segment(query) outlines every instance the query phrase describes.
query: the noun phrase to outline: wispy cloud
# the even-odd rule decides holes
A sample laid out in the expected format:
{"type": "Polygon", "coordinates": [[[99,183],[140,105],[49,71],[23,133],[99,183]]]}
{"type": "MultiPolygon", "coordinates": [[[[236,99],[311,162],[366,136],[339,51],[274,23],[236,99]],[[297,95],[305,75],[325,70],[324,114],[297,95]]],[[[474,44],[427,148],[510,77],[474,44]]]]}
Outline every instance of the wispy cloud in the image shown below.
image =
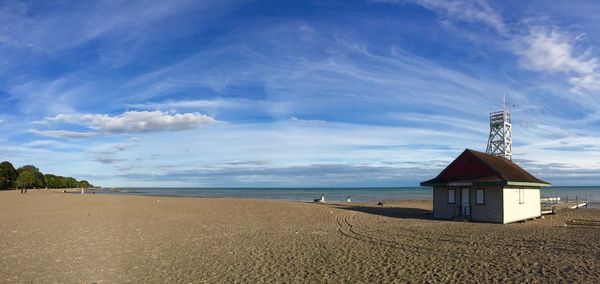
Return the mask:
{"type": "Polygon", "coordinates": [[[124,160],[122,159],[116,158],[112,156],[108,155],[98,155],[94,156],[94,161],[99,162],[105,164],[113,164],[124,160]]]}
{"type": "Polygon", "coordinates": [[[228,93],[238,95],[234,90],[249,85],[262,86],[256,97],[247,96],[244,100],[234,99],[164,101],[130,105],[141,108],[192,107],[231,107],[237,105],[257,105],[252,112],[265,112],[265,116],[288,120],[291,116],[302,117],[333,112],[337,114],[354,105],[371,106],[379,105],[385,107],[376,111],[382,113],[410,105],[414,108],[451,108],[462,113],[486,106],[486,100],[495,96],[488,91],[504,89],[488,80],[477,79],[396,48],[393,53],[370,51],[368,46],[359,46],[355,41],[338,36],[332,37],[315,29],[312,36],[318,42],[328,47],[326,54],[307,55],[297,54],[293,42],[281,42],[280,37],[295,37],[293,33],[298,33],[298,28],[283,28],[264,29],[261,33],[242,31],[222,40],[227,43],[214,49],[207,49],[167,67],[136,78],[128,88],[146,85],[146,89],[129,99],[150,99],[184,91],[195,92],[190,86],[212,88],[212,79],[237,78],[229,81],[232,90],[228,93]],[[223,65],[214,66],[206,64],[201,58],[209,57],[218,62],[227,62],[231,56],[241,59],[237,66],[223,65]],[[444,103],[448,100],[460,100],[470,107],[444,103]],[[280,54],[270,55],[272,49],[282,49],[280,54]],[[239,41],[247,42],[243,48],[238,45],[239,41]],[[430,84],[432,76],[436,78],[436,84],[430,84]],[[484,100],[468,99],[483,96],[484,100]],[[174,84],[183,80],[186,84],[174,84]],[[272,35],[263,39],[264,34],[272,35]]]}
{"type": "Polygon", "coordinates": [[[402,4],[411,3],[415,3],[429,9],[434,10],[446,17],[474,23],[483,23],[492,28],[498,33],[503,34],[506,32],[506,27],[500,15],[491,7],[487,1],[483,0],[476,1],[460,0],[451,0],[447,1],[441,0],[372,0],[372,2],[384,2],[402,4]]]}
{"type": "Polygon", "coordinates": [[[12,85],[8,90],[9,96],[5,99],[7,104],[14,106],[21,113],[26,116],[36,117],[39,115],[51,115],[63,112],[74,112],[77,105],[82,94],[89,92],[89,85],[72,76],[68,75],[57,79],[47,80],[29,80],[25,82],[12,85]]]}
{"type": "Polygon", "coordinates": [[[96,149],[91,150],[90,152],[92,155],[94,161],[105,164],[114,164],[119,162],[126,161],[126,159],[117,157],[118,154],[126,150],[136,146],[140,143],[140,140],[135,138],[130,138],[127,142],[121,143],[112,144],[104,145],[96,149]]]}
{"type": "Polygon", "coordinates": [[[233,166],[264,166],[269,163],[265,161],[231,161],[227,162],[223,162],[222,164],[224,165],[233,166]]]}
{"type": "Polygon", "coordinates": [[[73,149],[75,145],[71,144],[68,144],[54,140],[34,140],[23,144],[24,147],[35,147],[46,148],[67,149],[73,149]]]}
{"type": "MultiPolygon", "coordinates": [[[[120,1],[104,1],[84,4],[76,1],[71,3],[55,4],[47,3],[46,11],[34,10],[36,6],[15,1],[4,1],[0,8],[0,23],[4,26],[10,26],[11,29],[0,29],[0,37],[3,42],[18,47],[29,48],[33,50],[51,53],[63,49],[70,48],[110,33],[116,38],[122,29],[131,29],[133,34],[143,32],[162,20],[175,16],[185,11],[205,9],[209,7],[216,8],[220,6],[208,2],[200,3],[193,1],[164,2],[160,1],[120,1]],[[30,17],[31,13],[35,13],[36,17],[30,17]]],[[[124,41],[128,38],[121,36],[121,40],[124,41]]]]}
{"type": "Polygon", "coordinates": [[[93,137],[97,135],[97,133],[91,132],[84,132],[64,130],[44,130],[30,129],[26,132],[33,134],[39,135],[47,137],[58,138],[88,138],[93,137]]]}
{"type": "Polygon", "coordinates": [[[591,49],[576,45],[586,34],[572,35],[556,27],[542,24],[535,24],[535,21],[527,21],[518,25],[507,25],[501,15],[492,8],[487,1],[469,1],[455,0],[451,1],[431,0],[379,0],[374,2],[407,3],[415,3],[452,19],[484,24],[492,28],[512,42],[513,47],[511,51],[519,56],[521,67],[531,70],[549,73],[565,73],[569,76],[568,81],[572,86],[571,91],[575,92],[600,90],[600,74],[597,70],[598,66],[598,58],[593,55],[591,49]],[[524,28],[530,32],[524,34],[519,31],[524,28]]]}
{"type": "Polygon", "coordinates": [[[420,176],[420,168],[399,168],[387,166],[365,166],[346,164],[316,164],[312,165],[272,167],[253,165],[246,166],[240,165],[229,166],[219,165],[209,165],[192,169],[169,169],[161,168],[155,170],[155,174],[138,173],[134,172],[128,173],[122,177],[134,178],[143,183],[151,183],[157,181],[169,183],[174,181],[179,182],[184,180],[189,184],[197,185],[236,186],[304,186],[308,187],[321,186],[366,186],[375,181],[382,186],[398,186],[398,184],[406,184],[405,181],[420,176]]]}
{"type": "Polygon", "coordinates": [[[207,109],[224,108],[237,107],[241,105],[249,102],[249,100],[243,99],[219,98],[213,99],[205,99],[183,100],[170,100],[155,102],[148,102],[144,103],[130,104],[129,106],[133,108],[146,109],[165,110],[182,108],[199,109],[207,109]]]}

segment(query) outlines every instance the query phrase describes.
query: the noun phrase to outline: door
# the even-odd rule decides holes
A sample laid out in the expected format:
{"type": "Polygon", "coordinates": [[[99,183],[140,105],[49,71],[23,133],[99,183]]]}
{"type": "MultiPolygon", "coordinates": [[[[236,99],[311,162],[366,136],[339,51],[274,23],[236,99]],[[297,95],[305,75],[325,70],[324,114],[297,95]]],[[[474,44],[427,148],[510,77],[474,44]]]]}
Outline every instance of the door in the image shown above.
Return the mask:
{"type": "Polygon", "coordinates": [[[463,216],[470,216],[470,188],[462,188],[461,191],[461,212],[463,216]]]}

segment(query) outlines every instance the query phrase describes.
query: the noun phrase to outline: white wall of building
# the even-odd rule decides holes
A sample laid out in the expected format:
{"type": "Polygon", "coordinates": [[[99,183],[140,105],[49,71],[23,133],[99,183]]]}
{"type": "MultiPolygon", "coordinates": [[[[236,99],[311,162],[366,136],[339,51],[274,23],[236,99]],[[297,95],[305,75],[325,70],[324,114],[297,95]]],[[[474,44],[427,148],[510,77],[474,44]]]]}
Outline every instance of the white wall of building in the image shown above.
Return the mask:
{"type": "Polygon", "coordinates": [[[540,189],[528,188],[504,188],[503,191],[503,223],[508,223],[532,218],[541,216],[540,193],[540,189]],[[521,198],[520,197],[519,189],[523,191],[521,198]],[[523,203],[519,203],[521,199],[523,203]]]}

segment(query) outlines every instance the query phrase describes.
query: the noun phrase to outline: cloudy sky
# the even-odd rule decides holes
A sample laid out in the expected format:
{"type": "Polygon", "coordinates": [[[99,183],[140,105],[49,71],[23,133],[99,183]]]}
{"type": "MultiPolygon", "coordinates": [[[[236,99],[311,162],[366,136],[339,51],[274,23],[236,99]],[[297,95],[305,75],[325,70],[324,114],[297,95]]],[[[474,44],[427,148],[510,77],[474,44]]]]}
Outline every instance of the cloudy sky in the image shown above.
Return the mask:
{"type": "Polygon", "coordinates": [[[43,172],[68,175],[106,186],[413,186],[436,175],[444,166],[466,148],[486,151],[489,112],[502,108],[503,93],[512,107],[513,120],[514,160],[530,171],[556,185],[600,183],[600,21],[600,6],[594,1],[450,1],[423,0],[305,1],[0,1],[0,160],[11,160],[15,165],[36,164],[43,172]]]}

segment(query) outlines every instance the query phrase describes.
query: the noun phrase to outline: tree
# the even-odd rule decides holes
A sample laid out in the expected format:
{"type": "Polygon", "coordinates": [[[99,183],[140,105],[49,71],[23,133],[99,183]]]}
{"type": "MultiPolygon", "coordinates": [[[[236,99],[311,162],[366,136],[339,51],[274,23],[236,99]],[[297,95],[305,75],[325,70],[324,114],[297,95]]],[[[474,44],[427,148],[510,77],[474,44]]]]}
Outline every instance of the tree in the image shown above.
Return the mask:
{"type": "Polygon", "coordinates": [[[77,180],[74,178],[70,177],[66,177],[65,179],[66,183],[66,187],[71,188],[77,188],[78,186],[77,180]]]}
{"type": "Polygon", "coordinates": [[[35,182],[32,188],[43,188],[47,186],[47,184],[44,175],[40,172],[38,168],[32,165],[27,165],[20,167],[17,171],[20,175],[26,172],[30,172],[34,177],[35,182]]]}
{"type": "Polygon", "coordinates": [[[20,173],[16,180],[16,184],[17,188],[33,188],[36,184],[37,182],[35,177],[31,172],[27,171],[22,171],[24,172],[20,173]]]}
{"type": "Polygon", "coordinates": [[[86,180],[78,181],[72,177],[68,177],[49,174],[44,174],[36,167],[32,165],[27,165],[20,167],[16,170],[10,162],[6,161],[1,163],[0,164],[0,189],[19,187],[36,188],[42,188],[46,187],[53,188],[75,188],[79,187],[84,188],[92,188],[95,187],[86,180]],[[19,180],[19,184],[17,184],[17,180],[19,180]]]}
{"type": "Polygon", "coordinates": [[[62,188],[65,186],[63,186],[61,181],[63,177],[50,174],[45,174],[44,177],[46,181],[47,187],[52,188],[62,188]]]}
{"type": "Polygon", "coordinates": [[[78,184],[80,188],[91,188],[94,186],[92,185],[87,181],[85,180],[81,180],[83,181],[79,181],[78,184]]]}
{"type": "Polygon", "coordinates": [[[49,188],[90,188],[95,187],[86,180],[78,181],[74,178],[70,177],[59,176],[51,174],[44,174],[44,178],[49,188]]]}
{"type": "Polygon", "coordinates": [[[10,162],[6,161],[0,163],[0,189],[6,189],[14,187],[15,180],[17,179],[18,173],[10,162]]]}
{"type": "Polygon", "coordinates": [[[19,174],[23,172],[24,171],[28,171],[32,173],[33,174],[37,172],[40,172],[38,168],[32,165],[25,165],[21,167],[17,169],[17,170],[19,174]]]}

